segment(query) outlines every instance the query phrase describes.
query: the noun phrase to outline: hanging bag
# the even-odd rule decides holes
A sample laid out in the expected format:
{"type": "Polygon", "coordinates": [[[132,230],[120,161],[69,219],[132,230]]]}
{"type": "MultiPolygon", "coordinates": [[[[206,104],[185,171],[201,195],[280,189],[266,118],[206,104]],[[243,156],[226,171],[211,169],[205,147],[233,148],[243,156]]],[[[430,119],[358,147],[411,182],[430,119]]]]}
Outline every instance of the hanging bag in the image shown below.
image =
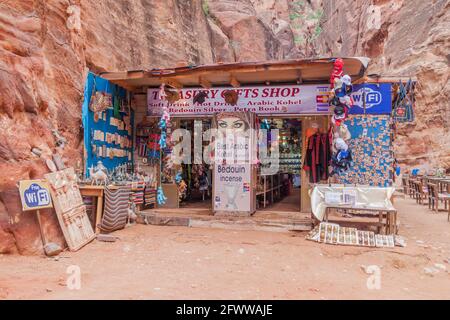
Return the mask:
{"type": "Polygon", "coordinates": [[[90,101],[89,108],[92,112],[101,112],[105,110],[111,106],[112,104],[112,98],[111,94],[104,92],[98,91],[96,90],[96,86],[95,75],[94,77],[94,85],[90,101]]]}

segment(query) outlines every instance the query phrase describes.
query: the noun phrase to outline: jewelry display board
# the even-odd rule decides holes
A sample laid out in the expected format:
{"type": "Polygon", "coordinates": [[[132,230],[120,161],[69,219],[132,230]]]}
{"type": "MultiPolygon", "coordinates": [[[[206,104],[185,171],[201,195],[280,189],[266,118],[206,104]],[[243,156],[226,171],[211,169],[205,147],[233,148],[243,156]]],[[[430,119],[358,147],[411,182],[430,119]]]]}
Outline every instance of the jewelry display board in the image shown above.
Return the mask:
{"type": "Polygon", "coordinates": [[[86,81],[82,111],[83,119],[85,150],[86,161],[85,166],[85,174],[89,176],[89,168],[96,165],[99,160],[110,171],[119,166],[124,164],[133,163],[133,138],[134,112],[131,108],[131,102],[127,91],[92,73],[89,73],[86,81]],[[101,112],[94,112],[89,109],[89,105],[92,93],[94,90],[111,95],[112,106],[101,112]]]}
{"type": "Polygon", "coordinates": [[[316,241],[322,243],[342,245],[346,245],[370,247],[395,247],[395,240],[394,235],[384,235],[376,234],[371,231],[364,231],[349,227],[343,227],[337,224],[322,222],[305,237],[309,240],[316,241]]]}
{"type": "Polygon", "coordinates": [[[393,168],[394,157],[391,136],[390,117],[387,115],[351,115],[345,122],[352,137],[349,142],[349,147],[352,151],[352,155],[354,163],[347,171],[342,174],[337,176],[336,183],[347,184],[358,184],[383,187],[387,187],[392,186],[393,168]]]}
{"type": "Polygon", "coordinates": [[[50,186],[50,191],[58,220],[68,246],[71,251],[76,251],[94,239],[95,235],[88,217],[84,203],[79,189],[75,172],[73,168],[69,168],[44,175],[50,186]]]}

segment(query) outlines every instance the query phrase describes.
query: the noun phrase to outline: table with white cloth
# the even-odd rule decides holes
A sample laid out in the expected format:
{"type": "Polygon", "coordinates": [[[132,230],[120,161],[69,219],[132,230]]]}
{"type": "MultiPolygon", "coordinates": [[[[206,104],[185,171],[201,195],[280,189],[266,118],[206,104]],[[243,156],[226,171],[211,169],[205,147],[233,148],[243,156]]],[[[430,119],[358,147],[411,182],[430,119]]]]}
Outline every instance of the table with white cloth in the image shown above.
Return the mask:
{"type": "Polygon", "coordinates": [[[310,191],[312,213],[317,220],[322,221],[328,221],[328,214],[331,209],[337,209],[346,212],[350,212],[356,216],[377,218],[379,222],[371,223],[377,226],[378,233],[383,229],[385,234],[393,234],[397,233],[397,211],[391,202],[391,198],[395,190],[393,187],[376,187],[364,185],[319,184],[315,184],[310,191]],[[325,202],[325,192],[341,193],[350,190],[356,195],[355,203],[334,203],[330,204],[325,202]]]}

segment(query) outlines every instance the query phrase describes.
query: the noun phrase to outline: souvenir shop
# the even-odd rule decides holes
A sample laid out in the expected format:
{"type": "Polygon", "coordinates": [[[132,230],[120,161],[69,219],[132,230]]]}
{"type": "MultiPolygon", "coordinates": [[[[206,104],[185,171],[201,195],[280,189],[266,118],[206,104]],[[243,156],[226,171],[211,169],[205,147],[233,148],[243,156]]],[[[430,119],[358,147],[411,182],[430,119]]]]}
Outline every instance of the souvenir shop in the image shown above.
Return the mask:
{"type": "Polygon", "coordinates": [[[123,72],[110,72],[97,75],[89,74],[85,96],[105,103],[99,109],[87,102],[83,109],[85,147],[84,180],[89,181],[101,171],[106,172],[108,183],[119,184],[127,181],[135,192],[136,205],[143,209],[178,209],[181,214],[187,209],[203,210],[209,213],[251,214],[261,211],[292,212],[310,212],[310,200],[308,192],[312,183],[365,183],[375,185],[390,185],[393,158],[390,135],[390,83],[364,83],[368,58],[345,58],[338,59],[293,60],[268,63],[238,63],[123,72]],[[234,163],[217,159],[217,145],[209,132],[224,128],[240,131],[253,128],[255,133],[242,141],[242,148],[250,154],[245,163],[234,163]],[[264,162],[261,153],[269,158],[276,154],[276,160],[264,162]],[[263,137],[258,133],[262,128],[268,133],[263,137]],[[276,162],[276,170],[271,169],[276,162]]]}

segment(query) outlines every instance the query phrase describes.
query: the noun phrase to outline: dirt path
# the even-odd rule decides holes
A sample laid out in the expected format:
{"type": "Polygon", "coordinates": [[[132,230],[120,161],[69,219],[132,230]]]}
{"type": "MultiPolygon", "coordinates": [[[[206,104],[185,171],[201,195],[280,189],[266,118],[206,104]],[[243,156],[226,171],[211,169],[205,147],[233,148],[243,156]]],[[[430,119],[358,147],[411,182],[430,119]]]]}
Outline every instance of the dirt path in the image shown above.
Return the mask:
{"type": "Polygon", "coordinates": [[[279,233],[239,231],[177,227],[160,227],[139,225],[114,233],[121,238],[115,243],[93,242],[77,253],[64,252],[58,260],[41,257],[29,257],[0,255],[0,299],[210,299],[407,299],[450,299],[450,265],[445,261],[450,258],[450,226],[446,213],[433,214],[425,207],[421,207],[408,199],[396,201],[401,221],[400,234],[407,238],[408,244],[407,248],[383,249],[372,249],[334,246],[311,242],[304,239],[304,233],[279,233]],[[367,280],[370,276],[363,271],[361,266],[378,265],[381,271],[381,286],[379,290],[367,288],[367,280]],[[66,285],[67,268],[72,265],[80,266],[81,275],[81,290],[69,290],[66,285]],[[441,270],[432,276],[424,272],[424,267],[431,267],[436,263],[444,265],[446,270],[441,270]]]}

